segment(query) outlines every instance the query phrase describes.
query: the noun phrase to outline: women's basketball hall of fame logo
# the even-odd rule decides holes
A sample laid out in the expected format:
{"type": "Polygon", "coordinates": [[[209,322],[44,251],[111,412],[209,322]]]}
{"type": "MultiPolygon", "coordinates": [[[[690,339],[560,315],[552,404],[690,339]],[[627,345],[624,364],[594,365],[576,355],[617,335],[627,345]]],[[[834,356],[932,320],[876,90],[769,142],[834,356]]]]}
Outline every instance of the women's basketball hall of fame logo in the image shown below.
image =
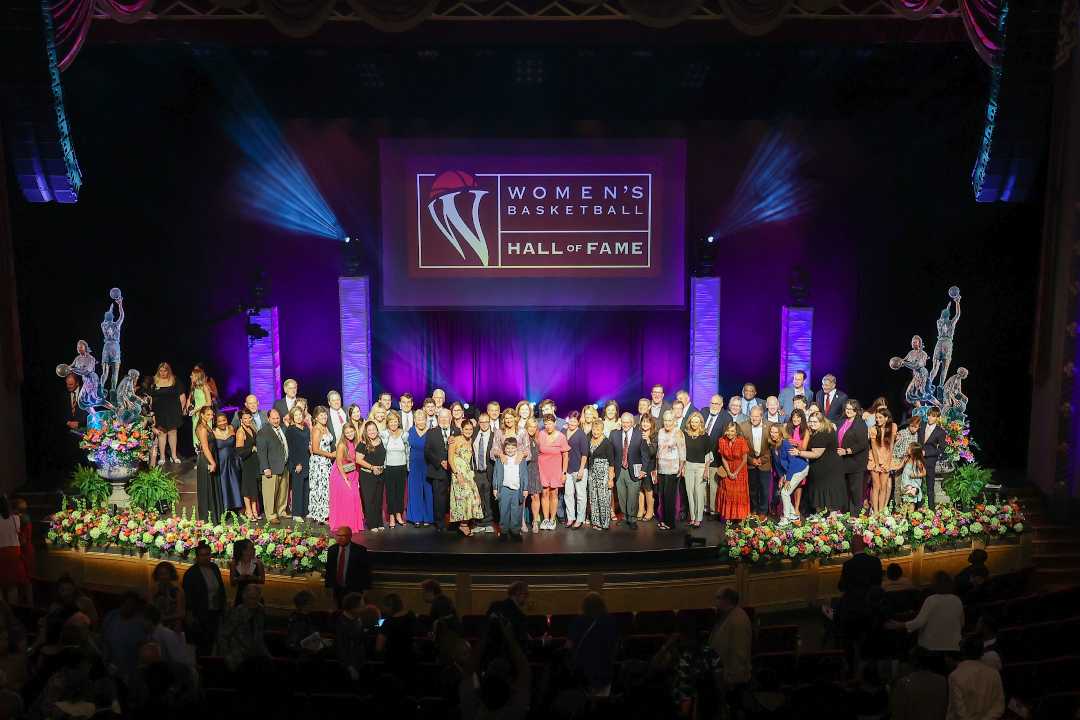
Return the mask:
{"type": "Polygon", "coordinates": [[[474,175],[466,172],[453,170],[443,172],[436,176],[428,193],[427,210],[435,226],[465,262],[469,261],[465,248],[470,248],[483,267],[489,266],[489,249],[480,218],[480,208],[482,200],[490,192],[480,188],[474,175]],[[459,206],[459,197],[468,217],[462,216],[459,206]]]}
{"type": "Polygon", "coordinates": [[[472,173],[454,169],[435,173],[417,173],[415,215],[417,224],[415,270],[473,269],[486,274],[489,270],[503,274],[521,270],[576,270],[589,269],[648,270],[652,264],[652,173],[504,172],[472,173]]]}

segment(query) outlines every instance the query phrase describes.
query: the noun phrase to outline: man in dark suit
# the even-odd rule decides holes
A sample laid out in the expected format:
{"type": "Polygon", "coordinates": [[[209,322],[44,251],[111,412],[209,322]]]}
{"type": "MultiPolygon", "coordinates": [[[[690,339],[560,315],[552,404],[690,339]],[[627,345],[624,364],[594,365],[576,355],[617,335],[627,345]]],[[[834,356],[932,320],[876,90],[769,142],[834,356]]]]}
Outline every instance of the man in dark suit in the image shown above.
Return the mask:
{"type": "Polygon", "coordinates": [[[352,529],[346,525],[335,529],[335,538],[336,544],[328,548],[324,582],[325,587],[332,592],[337,607],[341,608],[342,598],[351,593],[361,593],[371,587],[371,570],[366,547],[352,541],[352,529]]]}
{"type": "Polygon", "coordinates": [[[763,408],[759,403],[751,407],[748,422],[739,424],[739,432],[746,441],[749,448],[747,463],[749,492],[752,513],[759,515],[768,516],[772,500],[771,452],[768,439],[768,429],[763,420],[763,408]]]}
{"type": "Polygon", "coordinates": [[[268,422],[256,435],[256,447],[262,474],[262,498],[264,510],[268,521],[273,524],[289,519],[286,510],[289,488],[288,448],[281,422],[281,416],[276,409],[271,409],[268,414],[268,422]]]}
{"type": "Polygon", "coordinates": [[[187,618],[187,629],[193,636],[201,656],[211,654],[223,613],[226,608],[226,594],[219,568],[211,560],[210,546],[204,541],[198,544],[195,551],[195,563],[185,572],[182,580],[187,618]]]}
{"type": "Polygon", "coordinates": [[[498,506],[493,503],[492,482],[494,471],[494,464],[491,458],[491,452],[495,434],[491,419],[485,411],[479,415],[478,426],[475,430],[472,442],[474,478],[480,496],[483,516],[477,523],[474,532],[495,532],[491,524],[498,513],[498,506]]]}
{"type": "Polygon", "coordinates": [[[619,505],[624,514],[624,520],[631,529],[636,529],[636,516],[641,477],[639,473],[643,462],[641,452],[642,438],[640,428],[635,427],[633,415],[625,411],[620,418],[620,427],[611,431],[609,438],[614,450],[616,463],[616,488],[619,505]]]}
{"type": "MultiPolygon", "coordinates": [[[[268,424],[266,412],[259,409],[259,402],[257,396],[250,394],[245,397],[244,403],[244,407],[252,413],[253,419],[253,424],[258,431],[268,424]]],[[[238,411],[234,413],[231,423],[234,429],[238,429],[240,425],[240,413],[238,411]]]]}
{"type": "Polygon", "coordinates": [[[844,404],[849,397],[842,391],[838,390],[835,375],[827,374],[821,380],[821,389],[815,394],[815,402],[820,407],[822,414],[834,424],[838,426],[842,423],[844,404]]]}
{"type": "Polygon", "coordinates": [[[918,440],[923,447],[926,472],[926,498],[930,509],[935,507],[936,464],[942,453],[946,442],[946,434],[940,423],[940,411],[937,407],[933,407],[927,412],[926,424],[918,432],[918,440]]]}
{"type": "Polygon", "coordinates": [[[70,374],[64,377],[67,400],[64,415],[66,428],[70,431],[76,431],[80,428],[85,427],[87,419],[87,412],[78,406],[78,396],[80,388],[79,377],[74,374],[70,374]]]}
{"type": "Polygon", "coordinates": [[[717,393],[711,397],[709,407],[702,411],[705,423],[705,431],[709,438],[709,446],[712,457],[708,459],[710,464],[706,476],[707,488],[705,514],[710,516],[715,515],[715,500],[718,488],[716,480],[717,467],[719,466],[718,453],[718,441],[723,433],[725,412],[723,397],[717,393]]]}
{"type": "Polygon", "coordinates": [[[650,394],[651,399],[649,413],[656,419],[658,427],[662,421],[662,417],[664,412],[671,409],[671,403],[666,401],[664,395],[664,389],[662,385],[657,384],[652,387],[650,394]]]}
{"type": "Polygon", "coordinates": [[[452,435],[450,410],[442,407],[437,413],[437,425],[425,435],[425,445],[424,452],[427,479],[432,485],[434,517],[436,531],[443,531],[447,529],[446,520],[449,509],[449,483],[448,442],[452,435]]]}
{"type": "Polygon", "coordinates": [[[838,425],[838,430],[850,421],[849,427],[844,431],[842,440],[839,444],[837,451],[842,460],[848,497],[848,511],[854,514],[859,513],[862,508],[869,446],[868,428],[862,418],[862,409],[857,400],[848,400],[844,405],[844,417],[838,425]]]}
{"type": "Polygon", "coordinates": [[[273,405],[273,409],[277,410],[283,419],[288,418],[290,412],[298,399],[297,395],[298,391],[298,384],[296,380],[291,378],[284,381],[283,386],[284,396],[276,400],[273,405]]]}

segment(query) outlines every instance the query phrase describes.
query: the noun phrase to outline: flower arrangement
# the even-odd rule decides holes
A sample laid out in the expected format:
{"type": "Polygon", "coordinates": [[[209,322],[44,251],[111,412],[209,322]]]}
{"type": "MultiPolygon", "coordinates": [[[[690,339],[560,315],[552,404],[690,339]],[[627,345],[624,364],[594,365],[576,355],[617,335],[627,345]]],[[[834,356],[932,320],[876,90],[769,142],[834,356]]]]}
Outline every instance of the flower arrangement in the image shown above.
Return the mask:
{"type": "Polygon", "coordinates": [[[298,574],[320,571],[325,567],[327,548],[332,540],[326,535],[311,534],[290,526],[276,527],[240,521],[239,517],[227,512],[216,524],[189,516],[186,510],[179,516],[138,509],[126,509],[113,512],[78,502],[70,507],[64,507],[52,516],[46,538],[50,545],[62,548],[84,547],[105,549],[114,548],[148,554],[153,557],[181,560],[192,560],[194,548],[202,541],[208,542],[213,558],[224,560],[231,558],[234,542],[247,538],[254,543],[256,554],[266,567],[283,573],[298,574]]]}
{"type": "Polygon", "coordinates": [[[87,452],[88,459],[100,468],[123,466],[135,466],[148,460],[153,441],[153,433],[147,428],[144,420],[128,423],[114,417],[108,419],[98,428],[87,428],[80,441],[79,447],[87,452]]]}
{"type": "Polygon", "coordinates": [[[857,533],[861,535],[870,554],[885,555],[906,551],[915,545],[931,549],[957,541],[986,540],[1018,535],[1025,532],[1024,515],[1016,500],[997,504],[976,504],[969,510],[962,510],[950,505],[940,505],[934,510],[907,505],[893,510],[855,516],[843,514],[811,516],[786,525],[780,525],[772,521],[761,522],[756,520],[730,524],[725,531],[726,554],[728,558],[742,562],[756,562],[785,559],[805,560],[842,554],[849,551],[851,538],[857,533]]]}
{"type": "Polygon", "coordinates": [[[945,461],[954,465],[959,465],[963,463],[970,463],[974,461],[974,450],[979,449],[978,444],[970,437],[970,422],[966,419],[953,418],[942,423],[946,443],[942,454],[945,461]]]}

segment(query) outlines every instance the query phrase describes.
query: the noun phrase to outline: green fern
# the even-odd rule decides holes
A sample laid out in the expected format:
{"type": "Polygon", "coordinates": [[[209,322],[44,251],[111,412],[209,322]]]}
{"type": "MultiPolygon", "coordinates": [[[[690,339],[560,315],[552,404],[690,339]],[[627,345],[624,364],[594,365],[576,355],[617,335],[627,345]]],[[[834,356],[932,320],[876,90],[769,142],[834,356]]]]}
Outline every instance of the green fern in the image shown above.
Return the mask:
{"type": "Polygon", "coordinates": [[[112,490],[111,484],[99,475],[94,468],[79,464],[72,473],[70,480],[70,488],[73,493],[84,500],[91,507],[103,507],[111,496],[112,490]]]}
{"type": "Polygon", "coordinates": [[[982,492],[986,485],[990,483],[993,475],[993,470],[983,467],[976,463],[969,463],[958,466],[952,474],[941,483],[945,491],[955,505],[965,508],[970,507],[982,492]]]}
{"type": "Polygon", "coordinates": [[[158,466],[138,472],[131,481],[127,489],[131,507],[149,511],[156,511],[161,503],[172,505],[180,503],[180,495],[178,486],[175,479],[158,466]]]}

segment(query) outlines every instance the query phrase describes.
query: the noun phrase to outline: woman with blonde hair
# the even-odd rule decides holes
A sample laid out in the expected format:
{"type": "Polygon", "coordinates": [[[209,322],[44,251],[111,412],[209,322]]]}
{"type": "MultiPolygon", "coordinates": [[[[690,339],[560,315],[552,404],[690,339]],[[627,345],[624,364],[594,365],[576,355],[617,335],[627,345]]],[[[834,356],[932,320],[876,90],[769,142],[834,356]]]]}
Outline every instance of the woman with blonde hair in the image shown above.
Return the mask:
{"type": "Polygon", "coordinates": [[[790,454],[809,460],[809,479],[810,507],[819,512],[836,512],[846,507],[848,502],[847,489],[844,479],[843,464],[837,452],[838,445],[835,427],[819,410],[809,415],[808,424],[811,434],[806,450],[791,447],[790,454]]]}
{"type": "Polygon", "coordinates": [[[169,363],[163,362],[158,366],[152,381],[150,392],[154,409],[155,429],[158,452],[158,464],[164,464],[166,457],[166,445],[172,448],[172,463],[180,463],[177,450],[177,430],[181,423],[187,399],[184,387],[175,376],[169,363]]]}
{"type": "Polygon", "coordinates": [[[661,530],[669,530],[674,528],[677,518],[675,502],[678,491],[678,484],[685,471],[686,453],[685,434],[676,426],[676,418],[671,410],[665,410],[662,415],[663,427],[659,430],[657,438],[657,474],[660,499],[657,515],[658,519],[657,527],[661,530]]]}
{"type": "Polygon", "coordinates": [[[381,432],[381,439],[386,448],[385,477],[387,513],[391,530],[400,525],[405,526],[404,516],[406,499],[406,486],[410,453],[408,436],[402,427],[400,415],[395,410],[385,411],[386,417],[386,429],[381,432]]]}
{"type": "Polygon", "coordinates": [[[516,405],[514,409],[518,424],[518,432],[524,431],[526,422],[530,417],[531,419],[533,413],[532,406],[527,400],[521,400],[516,405]]]}
{"type": "MultiPolygon", "coordinates": [[[[210,390],[207,385],[205,372],[197,366],[191,371],[190,382],[190,393],[188,397],[188,415],[194,418],[198,417],[203,407],[212,407],[212,398],[210,390]]],[[[198,423],[193,421],[193,442],[198,442],[195,433],[198,423]]]]}
{"type": "Polygon", "coordinates": [[[707,475],[709,467],[708,456],[712,449],[709,436],[705,431],[705,422],[700,412],[694,410],[688,417],[684,436],[686,459],[683,479],[688,501],[688,521],[691,527],[697,528],[701,526],[705,509],[707,485],[707,475]]]}

